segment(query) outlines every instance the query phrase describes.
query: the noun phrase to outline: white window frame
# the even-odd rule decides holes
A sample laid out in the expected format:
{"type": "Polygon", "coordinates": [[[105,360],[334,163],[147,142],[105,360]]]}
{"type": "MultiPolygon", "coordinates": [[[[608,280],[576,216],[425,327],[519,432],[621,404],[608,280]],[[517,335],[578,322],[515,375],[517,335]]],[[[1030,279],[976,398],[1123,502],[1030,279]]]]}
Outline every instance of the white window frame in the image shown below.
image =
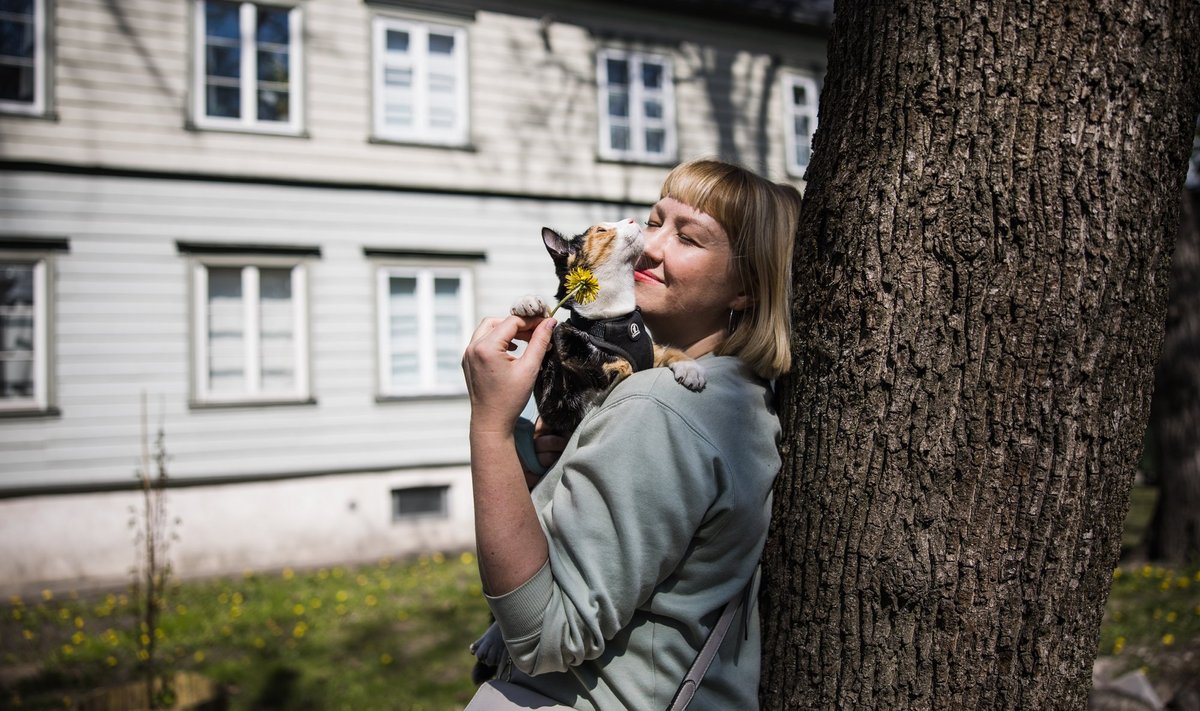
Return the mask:
{"type": "Polygon", "coordinates": [[[0,263],[32,265],[33,269],[34,323],[33,346],[33,362],[34,396],[26,398],[0,398],[0,412],[17,411],[48,411],[51,406],[49,335],[50,331],[48,319],[51,312],[49,305],[49,273],[48,262],[51,257],[7,252],[0,252],[0,263]]]}
{"type": "Polygon", "coordinates": [[[207,75],[206,54],[206,29],[205,6],[209,0],[195,0],[193,5],[195,35],[193,45],[192,122],[198,128],[297,135],[303,132],[304,83],[303,78],[304,56],[302,14],[300,6],[285,2],[257,2],[250,0],[229,0],[240,5],[241,55],[239,89],[241,93],[242,115],[237,118],[206,115],[206,79],[207,75]],[[257,53],[255,8],[262,6],[288,11],[289,43],[288,71],[289,117],[288,122],[257,120],[257,53]]]}
{"type": "Polygon", "coordinates": [[[677,159],[677,130],[675,112],[673,65],[669,56],[644,52],[602,48],[597,51],[597,98],[599,135],[598,140],[599,154],[602,159],[618,161],[630,161],[657,164],[671,164],[677,159]],[[629,62],[631,78],[629,86],[629,127],[630,141],[628,150],[615,149],[611,143],[611,125],[608,110],[608,91],[607,62],[610,58],[629,62]],[[647,61],[663,65],[663,83],[662,94],[663,114],[661,119],[649,119],[644,114],[645,89],[642,83],[642,65],[647,61]],[[652,124],[664,128],[664,151],[660,154],[647,153],[645,145],[645,131],[652,124]]]}
{"type": "Polygon", "coordinates": [[[781,75],[782,98],[787,172],[793,177],[803,178],[809,164],[801,164],[797,161],[796,152],[800,138],[795,131],[795,120],[806,115],[809,119],[810,132],[804,139],[808,141],[811,157],[812,141],[817,129],[819,98],[819,88],[815,78],[803,74],[786,72],[781,75]],[[793,89],[798,86],[803,87],[810,100],[809,105],[801,108],[793,102],[793,89]]]}
{"type": "Polygon", "coordinates": [[[466,27],[425,22],[377,14],[372,20],[373,55],[372,60],[372,125],[373,137],[380,140],[454,146],[467,145],[469,137],[469,117],[468,112],[469,82],[468,39],[466,27]],[[413,126],[407,129],[386,125],[385,118],[384,79],[387,56],[386,35],[390,29],[408,32],[410,39],[410,55],[413,59],[412,67],[414,104],[413,108],[414,120],[413,126]],[[456,51],[457,90],[456,95],[456,123],[451,129],[435,129],[429,126],[429,103],[428,38],[431,33],[453,35],[456,51]]]}
{"type": "Polygon", "coordinates": [[[459,279],[461,286],[461,343],[464,349],[470,338],[474,323],[474,295],[472,269],[462,266],[425,266],[382,264],[376,266],[377,318],[377,352],[379,395],[384,398],[435,395],[461,395],[466,393],[465,380],[450,385],[436,383],[436,356],[433,317],[433,279],[450,277],[459,279]],[[401,387],[393,385],[391,376],[392,346],[390,337],[389,282],[393,276],[415,278],[417,283],[418,345],[418,364],[419,382],[416,387],[401,387]]]}
{"type": "Polygon", "coordinates": [[[311,399],[308,312],[308,264],[301,260],[281,258],[266,258],[250,259],[231,257],[207,257],[193,260],[192,267],[193,296],[192,321],[193,345],[193,403],[198,405],[267,402],[304,402],[311,399]],[[246,387],[242,393],[211,393],[209,376],[208,301],[208,268],[240,268],[242,272],[243,316],[244,329],[243,360],[246,387]],[[259,270],[263,268],[290,268],[293,305],[293,348],[295,389],[290,392],[261,392],[261,332],[259,314],[259,270]]]}
{"type": "Polygon", "coordinates": [[[33,58],[35,75],[34,88],[34,100],[30,102],[0,100],[0,113],[31,115],[41,115],[47,113],[48,75],[48,61],[47,42],[49,34],[47,30],[48,4],[51,0],[34,0],[35,45],[33,58]]]}

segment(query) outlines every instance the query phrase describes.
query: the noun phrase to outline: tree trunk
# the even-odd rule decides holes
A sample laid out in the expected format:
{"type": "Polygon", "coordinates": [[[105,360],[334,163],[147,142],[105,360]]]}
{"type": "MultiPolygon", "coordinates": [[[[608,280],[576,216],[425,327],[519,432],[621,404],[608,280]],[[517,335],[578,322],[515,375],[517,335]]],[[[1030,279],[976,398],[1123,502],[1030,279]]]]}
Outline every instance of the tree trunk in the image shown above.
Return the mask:
{"type": "Polygon", "coordinates": [[[883,1],[837,4],[815,148],[795,255],[795,366],[783,388],[784,466],[776,488],[774,523],[764,558],[762,701],[767,709],[1050,709],[1083,707],[1148,409],[1154,363],[1161,345],[1171,253],[1195,114],[1200,11],[1193,0],[979,0],[973,2],[883,1]]]}
{"type": "Polygon", "coordinates": [[[1164,344],[1156,375],[1155,392],[1151,409],[1151,433],[1155,445],[1159,494],[1153,520],[1147,532],[1146,548],[1150,559],[1176,564],[1200,561],[1200,218],[1200,193],[1188,191],[1183,196],[1183,215],[1172,267],[1172,282],[1164,344]]]}

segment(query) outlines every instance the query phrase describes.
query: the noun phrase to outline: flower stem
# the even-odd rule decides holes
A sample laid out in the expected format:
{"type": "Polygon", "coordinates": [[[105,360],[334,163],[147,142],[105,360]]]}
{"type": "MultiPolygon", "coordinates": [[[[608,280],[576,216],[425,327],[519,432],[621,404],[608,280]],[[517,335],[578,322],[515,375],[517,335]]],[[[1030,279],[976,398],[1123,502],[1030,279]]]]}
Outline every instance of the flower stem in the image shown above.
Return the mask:
{"type": "Polygon", "coordinates": [[[582,288],[582,284],[566,294],[562,300],[560,300],[550,312],[549,317],[553,317],[558,310],[582,288]]]}

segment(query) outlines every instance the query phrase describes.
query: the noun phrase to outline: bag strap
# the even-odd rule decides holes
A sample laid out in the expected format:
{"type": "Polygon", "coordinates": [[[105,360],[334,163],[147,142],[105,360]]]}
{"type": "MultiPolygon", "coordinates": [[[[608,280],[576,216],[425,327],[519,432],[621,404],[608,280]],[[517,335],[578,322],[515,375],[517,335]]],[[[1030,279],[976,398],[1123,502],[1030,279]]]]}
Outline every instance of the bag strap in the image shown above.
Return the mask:
{"type": "Polygon", "coordinates": [[[714,659],[738,609],[744,605],[748,606],[747,600],[758,573],[757,569],[744,588],[726,604],[721,615],[702,648],[697,655],[668,707],[668,711],[684,711],[692,699],[698,687],[714,659]]]}

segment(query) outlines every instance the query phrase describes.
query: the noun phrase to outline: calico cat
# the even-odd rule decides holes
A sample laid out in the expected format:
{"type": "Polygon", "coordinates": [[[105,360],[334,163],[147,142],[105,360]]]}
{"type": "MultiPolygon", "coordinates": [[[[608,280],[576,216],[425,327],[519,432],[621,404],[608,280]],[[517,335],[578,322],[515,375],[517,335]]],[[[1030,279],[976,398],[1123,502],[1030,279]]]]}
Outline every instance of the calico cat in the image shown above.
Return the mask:
{"type": "MultiPolygon", "coordinates": [[[[568,438],[589,410],[597,404],[613,383],[647,367],[670,367],[678,383],[696,392],[706,385],[705,368],[678,349],[653,345],[634,302],[634,268],[644,248],[644,238],[637,222],[631,219],[616,223],[601,223],[570,239],[549,228],[542,228],[543,242],[554,263],[559,283],[556,299],[571,309],[571,317],[556,326],[535,383],[534,395],[545,430],[568,438]],[[568,299],[570,276],[583,269],[595,279],[594,299],[568,299]]],[[[469,649],[478,657],[471,676],[477,685],[491,678],[507,652],[498,625],[494,623],[469,649]]],[[[546,304],[536,296],[525,296],[514,304],[511,313],[524,317],[549,315],[546,304]]],[[[525,466],[536,471],[537,463],[523,456],[525,466]]]]}
{"type": "MultiPolygon", "coordinates": [[[[653,345],[635,304],[633,272],[645,244],[640,226],[633,218],[616,223],[601,223],[570,239],[551,229],[543,227],[542,240],[553,261],[559,284],[556,299],[560,301],[568,296],[571,273],[582,269],[596,278],[595,299],[570,298],[563,304],[571,309],[570,318],[559,324],[555,329],[533,390],[540,415],[546,430],[568,437],[614,382],[649,367],[670,367],[679,383],[696,392],[705,387],[704,368],[678,349],[653,345]]],[[[512,314],[526,317],[549,314],[546,305],[537,296],[526,296],[513,305],[512,314]]]]}

